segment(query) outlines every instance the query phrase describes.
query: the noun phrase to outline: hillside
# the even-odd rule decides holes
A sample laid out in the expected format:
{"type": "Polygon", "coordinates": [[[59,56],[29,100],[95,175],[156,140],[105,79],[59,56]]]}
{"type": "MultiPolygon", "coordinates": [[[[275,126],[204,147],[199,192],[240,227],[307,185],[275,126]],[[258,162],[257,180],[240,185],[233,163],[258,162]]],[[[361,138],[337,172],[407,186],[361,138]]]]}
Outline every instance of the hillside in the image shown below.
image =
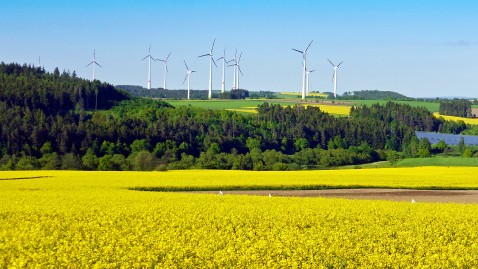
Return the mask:
{"type": "Polygon", "coordinates": [[[390,91],[368,90],[363,90],[361,91],[345,92],[342,97],[342,99],[348,99],[369,100],[411,100],[413,99],[406,96],[396,92],[390,91]]]}
{"type": "Polygon", "coordinates": [[[173,107],[167,103],[144,98],[132,98],[108,84],[80,79],[73,74],[56,70],[51,74],[40,68],[1,64],[0,74],[0,169],[57,169],[124,170],[183,169],[193,168],[255,170],[292,170],[366,163],[386,159],[388,151],[397,151],[414,158],[420,146],[416,141],[414,130],[428,131],[459,132],[464,127],[435,117],[425,108],[390,102],[385,104],[357,107],[351,110],[350,116],[337,118],[316,107],[273,105],[264,102],[257,107],[257,114],[238,113],[231,111],[195,108],[190,106],[173,107]],[[98,111],[94,111],[94,106],[96,94],[98,91],[98,111]]]}
{"type": "Polygon", "coordinates": [[[112,85],[98,81],[90,81],[76,77],[75,71],[71,74],[64,71],[60,73],[57,67],[53,73],[46,72],[43,68],[24,65],[12,64],[6,64],[2,62],[0,65],[0,100],[3,108],[8,108],[13,109],[16,107],[28,108],[31,110],[39,110],[47,115],[55,114],[59,113],[64,114],[81,106],[81,108],[86,110],[103,109],[109,109],[116,103],[130,98],[125,92],[115,89],[112,85]]]}

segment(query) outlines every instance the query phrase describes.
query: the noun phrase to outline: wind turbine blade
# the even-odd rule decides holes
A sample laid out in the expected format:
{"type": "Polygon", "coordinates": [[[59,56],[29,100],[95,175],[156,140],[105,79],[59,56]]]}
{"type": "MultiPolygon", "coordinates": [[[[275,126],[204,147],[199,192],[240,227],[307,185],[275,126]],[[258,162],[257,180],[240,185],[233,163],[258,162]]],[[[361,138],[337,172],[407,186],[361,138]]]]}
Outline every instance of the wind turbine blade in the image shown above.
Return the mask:
{"type": "Polygon", "coordinates": [[[331,62],[333,61],[330,61],[327,57],[327,59],[331,65],[335,67],[335,65],[331,62]]]}
{"type": "Polygon", "coordinates": [[[302,54],[304,54],[304,52],[293,48],[291,49],[302,54]]]}
{"type": "Polygon", "coordinates": [[[242,53],[241,51],[239,58],[237,62],[238,63],[241,61],[242,53]]]}
{"type": "Polygon", "coordinates": [[[189,69],[184,59],[185,68],[186,66],[187,71],[189,71],[189,69]]]}
{"type": "Polygon", "coordinates": [[[151,53],[150,52],[151,48],[151,44],[149,47],[149,51],[148,49],[149,53],[150,55],[151,53]]]}
{"type": "Polygon", "coordinates": [[[312,40],[307,47],[305,51],[306,53],[307,51],[311,45],[313,41],[314,40],[312,40]]]}
{"type": "Polygon", "coordinates": [[[167,62],[164,62],[167,64],[165,66],[166,72],[170,72],[168,71],[167,62]]]}
{"type": "Polygon", "coordinates": [[[86,64],[85,68],[89,66],[93,63],[95,63],[93,61],[91,62],[87,65],[86,64]]]}
{"type": "Polygon", "coordinates": [[[224,59],[224,57],[221,57],[215,60],[218,61],[222,59],[224,59]]]}
{"type": "Polygon", "coordinates": [[[343,61],[336,66],[339,67],[343,62],[343,61]]]}
{"type": "Polygon", "coordinates": [[[311,73],[315,71],[316,70],[313,70],[309,71],[309,73],[311,73]]]}
{"type": "Polygon", "coordinates": [[[142,59],[143,60],[149,57],[149,55],[146,56],[142,59]]]}
{"type": "Polygon", "coordinates": [[[189,74],[187,74],[182,84],[184,84],[189,74]]]}
{"type": "Polygon", "coordinates": [[[198,58],[201,57],[210,56],[210,54],[206,54],[198,56],[198,58]]]}
{"type": "Polygon", "coordinates": [[[211,54],[211,59],[215,66],[217,67],[217,65],[212,56],[211,54]]]}
{"type": "Polygon", "coordinates": [[[103,67],[101,65],[96,62],[93,62],[100,67],[103,67]]]}
{"type": "Polygon", "coordinates": [[[238,69],[241,74],[242,76],[243,74],[239,65],[238,64],[238,69]]]}
{"type": "Polygon", "coordinates": [[[193,73],[198,72],[194,70],[189,72],[193,73]]]}
{"type": "Polygon", "coordinates": [[[333,73],[332,81],[336,80],[335,79],[335,70],[333,73]]]}
{"type": "Polygon", "coordinates": [[[211,50],[211,55],[213,50],[215,44],[215,40],[217,39],[214,39],[211,50]]]}
{"type": "Polygon", "coordinates": [[[167,57],[166,60],[166,62],[169,58],[172,52],[170,52],[167,57]]]}

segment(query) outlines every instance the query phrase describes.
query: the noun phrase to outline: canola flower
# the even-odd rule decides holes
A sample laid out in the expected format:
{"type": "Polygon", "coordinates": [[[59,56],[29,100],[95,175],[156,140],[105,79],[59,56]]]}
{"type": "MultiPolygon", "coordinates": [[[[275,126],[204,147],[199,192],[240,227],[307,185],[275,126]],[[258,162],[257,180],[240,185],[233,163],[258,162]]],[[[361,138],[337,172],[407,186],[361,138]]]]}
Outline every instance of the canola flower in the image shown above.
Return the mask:
{"type": "Polygon", "coordinates": [[[474,125],[478,124],[478,118],[467,118],[452,116],[442,115],[438,113],[433,113],[435,117],[442,117],[446,120],[451,121],[462,121],[466,124],[470,124],[474,125]]]}
{"type": "Polygon", "coordinates": [[[285,185],[294,186],[299,184],[356,185],[433,186],[478,187],[477,168],[422,167],[412,168],[278,172],[222,171],[114,172],[36,171],[0,172],[0,268],[136,268],[140,267],[173,268],[355,268],[359,267],[372,268],[396,267],[413,268],[432,267],[436,268],[477,267],[478,243],[478,205],[418,203],[312,198],[266,197],[132,191],[127,188],[137,186],[212,186],[285,185]]]}
{"type": "Polygon", "coordinates": [[[325,105],[319,104],[321,105],[315,104],[311,104],[313,105],[306,105],[309,106],[319,107],[321,111],[326,112],[330,114],[347,116],[351,114],[350,113],[351,106],[333,105],[325,105]]]}

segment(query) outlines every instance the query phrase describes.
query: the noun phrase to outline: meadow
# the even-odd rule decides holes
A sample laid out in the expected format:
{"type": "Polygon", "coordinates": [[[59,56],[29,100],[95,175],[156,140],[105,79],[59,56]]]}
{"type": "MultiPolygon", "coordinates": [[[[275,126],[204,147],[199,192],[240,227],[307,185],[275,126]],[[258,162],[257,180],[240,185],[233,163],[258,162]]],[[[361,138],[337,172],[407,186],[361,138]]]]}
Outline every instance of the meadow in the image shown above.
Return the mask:
{"type": "Polygon", "coordinates": [[[217,195],[182,193],[132,191],[131,187],[216,187],[261,185],[270,187],[307,185],[350,186],[445,187],[478,189],[477,168],[418,167],[411,168],[276,172],[189,170],[161,172],[87,172],[65,171],[30,171],[0,172],[0,268],[42,268],[46,267],[81,268],[153,267],[162,268],[265,268],[333,268],[434,267],[478,267],[478,232],[477,205],[420,203],[312,198],[217,195]]]}

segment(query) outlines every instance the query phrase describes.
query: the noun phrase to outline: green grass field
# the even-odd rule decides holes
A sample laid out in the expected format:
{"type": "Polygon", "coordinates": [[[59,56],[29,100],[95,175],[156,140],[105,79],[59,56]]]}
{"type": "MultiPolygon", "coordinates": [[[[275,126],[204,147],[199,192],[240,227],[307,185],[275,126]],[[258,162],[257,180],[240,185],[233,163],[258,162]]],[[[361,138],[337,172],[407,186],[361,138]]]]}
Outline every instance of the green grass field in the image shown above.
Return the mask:
{"type": "Polygon", "coordinates": [[[397,167],[407,167],[428,166],[463,166],[461,167],[468,166],[478,166],[478,158],[474,158],[452,157],[443,157],[439,157],[427,158],[415,158],[405,159],[401,161],[397,164],[397,167]]]}

